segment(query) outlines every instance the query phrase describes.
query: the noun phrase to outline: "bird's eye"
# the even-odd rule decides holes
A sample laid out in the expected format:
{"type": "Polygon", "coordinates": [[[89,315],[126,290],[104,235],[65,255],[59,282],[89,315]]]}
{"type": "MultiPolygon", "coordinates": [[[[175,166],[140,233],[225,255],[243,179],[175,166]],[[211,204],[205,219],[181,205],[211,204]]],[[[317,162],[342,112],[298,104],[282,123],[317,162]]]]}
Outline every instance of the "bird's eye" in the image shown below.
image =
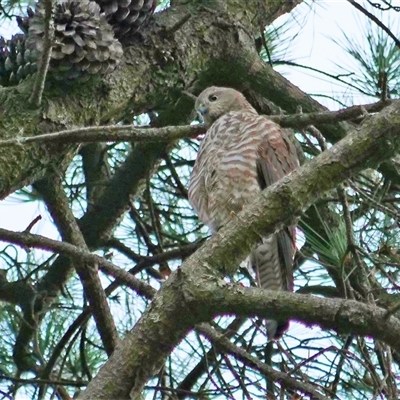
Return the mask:
{"type": "Polygon", "coordinates": [[[213,102],[217,100],[218,98],[215,94],[211,94],[213,95],[210,95],[208,99],[209,99],[210,102],[213,102]]]}

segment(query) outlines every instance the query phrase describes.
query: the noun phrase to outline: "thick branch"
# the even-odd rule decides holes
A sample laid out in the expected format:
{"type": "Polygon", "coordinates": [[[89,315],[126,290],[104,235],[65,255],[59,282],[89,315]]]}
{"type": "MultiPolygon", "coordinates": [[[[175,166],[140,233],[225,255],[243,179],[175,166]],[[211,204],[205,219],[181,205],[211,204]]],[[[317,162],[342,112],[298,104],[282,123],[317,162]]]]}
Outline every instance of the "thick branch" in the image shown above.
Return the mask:
{"type": "Polygon", "coordinates": [[[138,279],[123,270],[104,258],[77,247],[68,243],[53,240],[45,237],[24,232],[14,232],[0,228],[0,241],[4,241],[9,243],[13,243],[25,247],[33,247],[66,255],[72,258],[76,258],[85,262],[98,264],[100,269],[103,269],[104,271],[117,278],[121,277],[122,281],[129,282],[129,287],[140,295],[150,300],[155,295],[155,289],[138,279]]]}
{"type": "Polygon", "coordinates": [[[205,307],[216,314],[232,314],[244,316],[272,317],[278,315],[283,319],[290,318],[304,323],[309,326],[317,324],[324,329],[330,329],[340,333],[349,333],[373,337],[383,341],[400,352],[400,343],[398,339],[400,332],[400,320],[395,317],[388,317],[387,310],[371,304],[366,304],[352,300],[323,298],[283,292],[261,290],[257,288],[244,288],[237,285],[223,284],[219,283],[218,292],[201,290],[192,292],[196,299],[198,307],[205,307]]]}
{"type": "MultiPolygon", "coordinates": [[[[118,336],[117,330],[100,279],[98,272],[98,264],[95,262],[87,262],[77,259],[73,264],[82,284],[85,295],[89,303],[96,325],[98,331],[107,354],[110,355],[114,351],[118,336]]],[[[88,250],[86,243],[75,218],[69,206],[68,199],[63,189],[61,181],[58,177],[52,175],[36,183],[35,187],[42,195],[45,201],[49,211],[58,228],[64,240],[78,247],[87,252],[88,250]]]]}
{"type": "MultiPolygon", "coordinates": [[[[104,124],[118,122],[128,116],[137,115],[150,110],[162,111],[162,117],[170,124],[180,124],[186,121],[193,105],[192,100],[182,95],[185,90],[197,92],[210,83],[230,85],[243,80],[246,74],[254,77],[248,81],[253,88],[268,88],[263,94],[271,93],[273,100],[281,97],[287,105],[288,94],[296,97],[296,104],[303,100],[305,111],[317,110],[319,105],[261,61],[254,45],[252,18],[236,23],[235,18],[241,15],[258,15],[258,3],[269,9],[270,1],[245,3],[231,2],[236,12],[228,13],[205,8],[200,1],[191,3],[191,23],[183,24],[177,31],[171,32],[170,28],[187,16],[188,10],[187,4],[177,6],[156,14],[155,18],[157,22],[150,26],[146,34],[146,42],[138,41],[124,49],[124,59],[121,67],[100,81],[83,83],[72,82],[68,91],[45,90],[42,108],[33,112],[27,109],[26,100],[31,92],[32,79],[28,79],[16,88],[0,88],[0,138],[6,139],[39,134],[62,129],[69,129],[90,124],[104,124]],[[194,88],[191,83],[200,80],[198,85],[194,88]]],[[[13,146],[8,149],[0,149],[0,198],[21,187],[41,178],[54,158],[62,160],[67,152],[63,145],[54,149],[47,146],[13,146]]],[[[262,15],[272,18],[293,8],[297,2],[280,1],[273,2],[271,13],[262,15]]],[[[259,33],[260,26],[254,26],[259,33]]],[[[294,111],[295,105],[288,111],[294,111]]]]}
{"type": "MultiPolygon", "coordinates": [[[[195,137],[206,131],[204,125],[169,126],[158,128],[138,127],[133,125],[123,126],[117,125],[95,126],[66,130],[57,132],[25,137],[18,137],[4,140],[0,140],[0,147],[21,146],[37,142],[46,143],[57,142],[58,144],[79,143],[102,142],[107,141],[120,142],[124,141],[147,142],[157,142],[161,141],[170,142],[178,139],[195,137]]],[[[312,124],[331,123],[338,122],[365,116],[365,112],[377,112],[389,105],[394,101],[389,100],[360,106],[353,106],[342,110],[288,115],[270,115],[266,117],[284,127],[303,128],[312,124]]]]}
{"type": "MultiPolygon", "coordinates": [[[[376,116],[371,118],[356,132],[352,133],[328,150],[263,192],[253,203],[213,236],[210,240],[183,264],[182,268],[172,275],[157,294],[152,304],[133,329],[119,345],[113,354],[79,399],[84,400],[116,398],[127,399],[130,393],[133,398],[138,397],[147,381],[161,368],[166,357],[195,324],[210,320],[216,312],[205,304],[204,299],[212,297],[214,305],[219,301],[224,302],[226,284],[214,274],[216,270],[230,274],[235,272],[237,263],[247,255],[252,245],[263,235],[271,233],[289,224],[325,192],[335,187],[343,180],[367,167],[376,167],[378,163],[396,154],[400,148],[400,104],[395,103],[376,116]]],[[[400,323],[395,317],[385,320],[384,310],[359,303],[333,299],[335,306],[334,319],[343,331],[371,334],[397,348],[400,323]],[[376,317],[382,327],[372,323],[376,317]]],[[[335,326],[332,321],[325,318],[327,300],[292,294],[274,294],[264,300],[268,310],[263,316],[271,316],[278,303],[287,316],[293,315],[307,323],[318,323],[331,329],[335,326]],[[299,305],[304,302],[320,312],[312,314],[302,308],[288,310],[283,303],[289,299],[299,305]]]]}
{"type": "Polygon", "coordinates": [[[84,143],[108,141],[118,142],[125,141],[134,141],[138,142],[143,141],[155,142],[164,141],[169,142],[178,139],[190,137],[194,137],[206,131],[203,125],[170,126],[159,128],[142,128],[132,125],[126,126],[114,125],[112,126],[102,126],[86,127],[27,137],[20,137],[4,140],[0,140],[0,147],[16,146],[14,145],[22,146],[30,143],[39,142],[57,142],[58,144],[75,143],[84,143]]]}

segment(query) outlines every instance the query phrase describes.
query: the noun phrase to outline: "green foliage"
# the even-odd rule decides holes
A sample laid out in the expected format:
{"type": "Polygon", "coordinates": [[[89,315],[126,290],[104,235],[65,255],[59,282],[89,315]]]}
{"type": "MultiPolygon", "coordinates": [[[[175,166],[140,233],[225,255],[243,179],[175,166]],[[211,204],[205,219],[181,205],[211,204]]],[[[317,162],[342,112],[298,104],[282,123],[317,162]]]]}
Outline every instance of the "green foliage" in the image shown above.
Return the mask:
{"type": "Polygon", "coordinates": [[[337,268],[342,265],[344,258],[347,253],[347,248],[346,227],[344,221],[338,218],[333,224],[325,221],[321,216],[317,209],[317,213],[320,219],[320,223],[322,228],[322,232],[317,232],[314,228],[303,221],[303,226],[307,239],[307,244],[309,245],[312,254],[318,255],[318,259],[324,266],[332,268],[337,268]]]}
{"type": "MultiPolygon", "coordinates": [[[[208,229],[201,224],[187,200],[187,187],[200,139],[186,139],[161,148],[158,143],[152,143],[140,154],[145,145],[127,142],[83,144],[64,172],[59,170],[69,207],[77,221],[90,249],[113,263],[120,270],[158,289],[171,272],[177,270],[209,234],[208,229]],[[109,229],[102,229],[100,218],[106,219],[123,198],[123,209],[109,224],[109,229]],[[99,201],[108,187],[116,188],[115,193],[108,193],[108,209],[99,201]],[[136,159],[127,167],[127,160],[133,153],[136,159]],[[115,187],[111,185],[120,172],[122,176],[115,187]],[[157,158],[150,152],[157,147],[157,158]],[[134,190],[123,190],[131,184],[134,190]],[[139,166],[144,172],[138,176],[139,166]],[[148,162],[149,169],[141,168],[148,162]]],[[[107,355],[75,269],[75,261],[36,249],[20,248],[8,243],[0,248],[0,290],[3,302],[0,309],[0,374],[5,383],[0,385],[0,398],[16,398],[22,393],[32,400],[44,400],[72,396],[85,387],[106,360],[107,355]],[[25,298],[35,313],[37,323],[23,350],[30,363],[28,368],[18,370],[14,354],[17,339],[28,317],[25,298]],[[32,290],[31,297],[21,296],[19,290],[7,291],[8,285],[19,283],[32,290]],[[6,295],[15,297],[18,301],[7,301],[6,295]],[[42,298],[49,302],[41,305],[42,298]]],[[[358,176],[348,177],[347,204],[333,191],[312,208],[303,212],[295,277],[296,290],[310,295],[352,298],[373,305],[390,308],[397,305],[399,297],[400,242],[398,186],[380,173],[368,170],[358,176]],[[360,268],[367,277],[367,296],[354,283],[360,268]],[[354,254],[358,255],[362,263],[356,264],[354,254]],[[352,289],[344,294],[342,286],[352,289]]],[[[328,398],[346,399],[397,398],[387,393],[397,390],[400,360],[398,353],[373,339],[300,325],[293,321],[291,328],[281,341],[273,344],[272,368],[290,378],[309,384],[328,398]]],[[[145,388],[144,398],[165,399],[184,394],[192,398],[266,398],[266,376],[243,358],[225,354],[212,340],[192,331],[173,351],[162,368],[145,388]]],[[[209,84],[253,86],[242,60],[215,60],[207,65],[207,72],[200,64],[192,67],[202,72],[198,80],[189,83],[182,79],[168,98],[150,89],[145,103],[154,106],[148,114],[134,115],[130,111],[117,123],[155,126],[189,121],[193,99],[180,91],[189,87],[192,92],[209,84]]],[[[395,97],[398,84],[398,51],[382,32],[367,23],[363,42],[354,42],[350,32],[344,32],[344,46],[358,67],[347,71],[340,65],[342,73],[349,73],[353,84],[371,95],[381,97],[384,90],[382,80],[386,75],[387,91],[395,97]]],[[[117,277],[101,269],[98,274],[107,297],[113,320],[121,339],[137,322],[151,302],[142,293],[131,288],[126,277],[117,277]]],[[[220,316],[210,323],[241,350],[256,357],[261,362],[267,361],[264,322],[247,319],[232,327],[234,317],[220,316]]],[[[257,42],[264,63],[276,64],[289,57],[293,26],[287,23],[266,29],[263,39],[257,42]]],[[[74,127],[85,119],[79,114],[93,98],[105,94],[93,83],[71,85],[65,82],[62,86],[56,84],[45,99],[62,102],[66,91],[76,102],[74,127]]],[[[1,94],[14,103],[13,113],[0,123],[18,127],[20,119],[29,116],[21,99],[27,96],[1,94]]],[[[306,128],[301,132],[308,160],[316,156],[322,144],[306,128]]],[[[21,202],[43,205],[48,200],[31,187],[15,194],[21,202]]],[[[180,67],[173,58],[163,69],[154,69],[155,78],[167,82],[168,75],[180,67]]],[[[288,92],[272,87],[260,87],[258,94],[273,102],[272,90],[276,97],[288,97],[288,92]]],[[[278,381],[274,393],[281,399],[297,398],[297,394],[278,381]]],[[[247,282],[249,272],[240,270],[232,281],[247,282]]],[[[52,217],[43,211],[42,216],[50,226],[52,217]]],[[[63,113],[61,106],[52,108],[47,112],[63,113]]],[[[159,2],[159,8],[170,6],[168,1],[159,2]]],[[[99,110],[93,124],[103,119],[99,110]]],[[[143,43],[138,40],[131,49],[138,49],[143,43]]],[[[203,1],[204,13],[212,2],[203,1]]],[[[62,238],[69,237],[58,225],[62,238]]],[[[3,3],[15,7],[24,3],[3,3]]],[[[144,47],[152,45],[143,38],[144,47]]],[[[164,38],[168,47],[170,36],[164,38]]],[[[17,88],[24,90],[26,82],[17,88]]],[[[322,125],[321,135],[327,133],[322,125]]]]}
{"type": "MultiPolygon", "coordinates": [[[[398,72],[400,65],[400,50],[391,37],[373,22],[369,19],[365,20],[360,20],[359,24],[357,27],[357,34],[343,30],[343,40],[338,40],[332,37],[332,41],[345,50],[351,58],[353,62],[351,67],[345,67],[342,62],[337,64],[338,69],[340,69],[342,75],[348,76],[353,84],[360,89],[360,91],[374,97],[383,98],[387,96],[391,98],[397,98],[399,94],[399,88],[400,80],[398,72]]],[[[395,29],[394,34],[398,37],[398,24],[389,24],[387,25],[395,29]]]]}
{"type": "Polygon", "coordinates": [[[291,52],[290,45],[293,39],[293,32],[295,25],[295,20],[292,19],[278,25],[275,24],[268,26],[264,32],[264,38],[259,38],[260,50],[260,55],[264,61],[272,65],[278,62],[287,61],[291,60],[291,52]]]}

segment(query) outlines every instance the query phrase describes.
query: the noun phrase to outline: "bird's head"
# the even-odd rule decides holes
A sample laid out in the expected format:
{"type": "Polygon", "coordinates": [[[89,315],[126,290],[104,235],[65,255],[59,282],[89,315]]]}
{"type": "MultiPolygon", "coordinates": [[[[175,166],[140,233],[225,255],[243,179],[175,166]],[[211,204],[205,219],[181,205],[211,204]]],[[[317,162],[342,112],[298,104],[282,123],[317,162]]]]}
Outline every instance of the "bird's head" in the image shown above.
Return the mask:
{"type": "Polygon", "coordinates": [[[231,88],[215,87],[209,87],[202,92],[198,97],[195,104],[195,110],[204,122],[207,127],[210,127],[218,118],[227,113],[233,111],[247,110],[256,113],[254,109],[246,99],[243,94],[231,88]]]}

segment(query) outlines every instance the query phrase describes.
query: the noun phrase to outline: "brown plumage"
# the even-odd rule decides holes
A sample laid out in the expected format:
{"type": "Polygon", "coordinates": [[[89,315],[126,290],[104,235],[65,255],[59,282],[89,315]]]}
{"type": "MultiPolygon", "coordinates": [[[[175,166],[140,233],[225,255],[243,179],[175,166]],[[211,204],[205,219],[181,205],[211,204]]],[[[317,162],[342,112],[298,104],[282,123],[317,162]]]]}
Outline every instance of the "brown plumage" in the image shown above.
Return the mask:
{"type": "MultiPolygon", "coordinates": [[[[232,218],[232,212],[237,214],[248,204],[252,202],[259,192],[295,169],[299,165],[295,149],[283,130],[276,124],[264,117],[260,116],[240,92],[230,88],[210,87],[200,94],[195,105],[196,110],[202,117],[208,129],[199,151],[191,176],[189,188],[189,200],[202,222],[207,224],[214,233],[232,218]]],[[[261,287],[273,290],[293,290],[293,279],[292,266],[295,249],[294,238],[296,227],[292,226],[262,239],[254,248],[249,257],[250,263],[256,274],[257,284],[261,287]]],[[[268,340],[280,338],[288,326],[288,322],[280,320],[277,315],[278,322],[274,320],[267,321],[268,340]]]]}

